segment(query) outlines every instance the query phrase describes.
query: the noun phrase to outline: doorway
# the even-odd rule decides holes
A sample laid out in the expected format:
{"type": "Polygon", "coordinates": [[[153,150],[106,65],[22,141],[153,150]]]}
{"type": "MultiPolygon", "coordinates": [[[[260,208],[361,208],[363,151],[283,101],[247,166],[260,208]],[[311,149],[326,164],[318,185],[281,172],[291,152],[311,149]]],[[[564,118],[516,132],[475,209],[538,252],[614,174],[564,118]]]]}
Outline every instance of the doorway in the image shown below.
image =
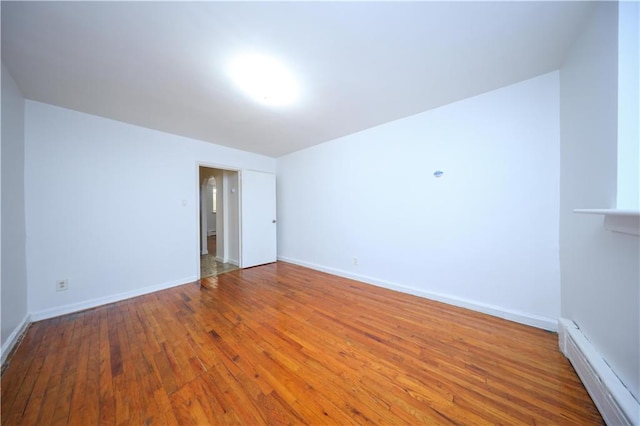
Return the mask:
{"type": "Polygon", "coordinates": [[[200,277],[205,278],[219,275],[239,268],[240,249],[239,251],[239,227],[238,172],[203,166],[199,166],[200,204],[200,277]]]}

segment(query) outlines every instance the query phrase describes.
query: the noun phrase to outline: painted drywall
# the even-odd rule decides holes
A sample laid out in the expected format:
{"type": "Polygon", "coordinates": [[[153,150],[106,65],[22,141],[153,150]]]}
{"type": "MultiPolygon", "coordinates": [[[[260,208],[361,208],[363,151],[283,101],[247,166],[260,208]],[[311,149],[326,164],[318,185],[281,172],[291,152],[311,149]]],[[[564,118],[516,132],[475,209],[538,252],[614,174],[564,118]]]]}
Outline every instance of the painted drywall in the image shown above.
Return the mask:
{"type": "Polygon", "coordinates": [[[27,264],[29,297],[29,310],[36,318],[54,315],[68,310],[196,280],[199,269],[199,201],[198,162],[238,169],[246,168],[275,172],[275,159],[160,132],[36,102],[26,101],[25,144],[27,264]],[[69,291],[55,292],[54,285],[58,279],[69,279],[69,291]]]}
{"type": "Polygon", "coordinates": [[[218,192],[216,200],[216,253],[214,253],[218,261],[223,261],[225,257],[226,245],[226,241],[225,209],[223,204],[224,198],[224,189],[225,185],[223,177],[223,170],[216,170],[214,176],[216,180],[217,190],[218,192]]]}
{"type": "Polygon", "coordinates": [[[559,163],[559,103],[558,72],[539,77],[303,150],[278,159],[278,258],[372,283],[448,301],[554,329],[560,310],[558,241],[559,163]],[[444,171],[442,178],[433,177],[436,170],[444,171]]]}
{"type": "Polygon", "coordinates": [[[207,236],[215,235],[216,227],[216,213],[214,212],[213,199],[213,191],[216,186],[215,178],[211,177],[213,178],[208,179],[206,183],[204,183],[203,193],[201,194],[203,211],[206,219],[206,232],[207,236]]]}
{"type": "Polygon", "coordinates": [[[27,281],[25,240],[26,242],[24,171],[24,98],[6,68],[2,64],[1,87],[2,100],[1,165],[1,187],[2,191],[1,226],[1,326],[2,360],[6,356],[5,352],[13,343],[27,319],[27,281]]]}
{"type": "Polygon", "coordinates": [[[618,22],[618,118],[617,189],[617,207],[621,209],[640,209],[640,100],[640,2],[634,1],[624,1],[619,3],[618,22]]]}
{"type": "Polygon", "coordinates": [[[227,204],[227,238],[226,242],[228,245],[228,261],[239,266],[240,252],[239,219],[239,193],[238,189],[239,181],[237,172],[225,171],[222,173],[225,177],[227,184],[225,188],[225,200],[227,204]]]}
{"type": "Polygon", "coordinates": [[[217,170],[215,175],[217,187],[216,241],[217,245],[217,251],[216,256],[218,261],[225,263],[229,262],[238,265],[240,247],[239,236],[239,201],[237,196],[238,190],[238,172],[227,170],[217,170]]]}
{"type": "Polygon", "coordinates": [[[640,265],[639,240],[637,236],[606,231],[603,227],[603,217],[573,214],[573,208],[616,208],[617,156],[617,78],[618,74],[617,55],[617,3],[601,3],[577,39],[560,71],[561,93],[560,257],[561,261],[561,316],[575,322],[605,360],[635,397],[639,399],[640,355],[640,265]]]}
{"type": "Polygon", "coordinates": [[[207,234],[210,236],[215,235],[216,229],[216,214],[213,210],[214,206],[213,205],[213,191],[216,186],[214,181],[212,184],[208,185],[206,194],[207,198],[206,202],[207,210],[207,234]]]}

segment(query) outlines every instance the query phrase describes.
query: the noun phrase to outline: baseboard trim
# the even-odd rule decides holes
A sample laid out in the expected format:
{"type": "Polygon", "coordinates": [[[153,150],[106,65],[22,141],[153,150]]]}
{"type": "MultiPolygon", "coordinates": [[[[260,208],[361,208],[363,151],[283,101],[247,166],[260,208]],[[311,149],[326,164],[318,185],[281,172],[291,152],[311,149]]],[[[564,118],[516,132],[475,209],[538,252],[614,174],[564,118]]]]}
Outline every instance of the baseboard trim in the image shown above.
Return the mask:
{"type": "Polygon", "coordinates": [[[234,259],[226,258],[227,259],[217,256],[216,257],[216,261],[222,263],[228,263],[233,265],[239,267],[239,261],[234,259]]]}
{"type": "Polygon", "coordinates": [[[640,425],[640,404],[628,390],[574,322],[562,317],[559,321],[559,345],[562,352],[570,361],[602,416],[607,425],[640,425]]]}
{"type": "Polygon", "coordinates": [[[30,313],[31,321],[38,321],[84,310],[112,303],[147,294],[166,289],[193,282],[199,279],[194,276],[155,285],[149,286],[131,291],[89,300],[85,301],[30,313]]]}
{"type": "Polygon", "coordinates": [[[451,305],[468,309],[523,324],[550,331],[557,331],[557,320],[552,318],[504,308],[497,306],[444,294],[415,289],[397,283],[381,280],[366,276],[355,274],[342,270],[324,266],[288,257],[280,256],[278,260],[306,267],[331,274],[377,286],[437,301],[451,305]]]}
{"type": "Polygon", "coordinates": [[[31,318],[28,313],[23,320],[19,324],[9,336],[1,348],[0,363],[3,367],[8,356],[20,341],[25,333],[28,327],[31,322],[31,318]]]}

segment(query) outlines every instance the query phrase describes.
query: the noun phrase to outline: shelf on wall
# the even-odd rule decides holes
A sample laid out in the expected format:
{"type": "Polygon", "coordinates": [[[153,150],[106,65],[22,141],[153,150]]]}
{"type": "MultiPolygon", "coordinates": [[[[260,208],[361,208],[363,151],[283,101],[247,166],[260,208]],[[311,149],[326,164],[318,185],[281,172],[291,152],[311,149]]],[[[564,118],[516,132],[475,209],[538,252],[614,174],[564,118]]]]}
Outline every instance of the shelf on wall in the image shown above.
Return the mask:
{"type": "Polygon", "coordinates": [[[622,209],[574,209],[574,213],[581,214],[601,215],[604,216],[604,227],[611,231],[640,236],[640,210],[622,209]]]}

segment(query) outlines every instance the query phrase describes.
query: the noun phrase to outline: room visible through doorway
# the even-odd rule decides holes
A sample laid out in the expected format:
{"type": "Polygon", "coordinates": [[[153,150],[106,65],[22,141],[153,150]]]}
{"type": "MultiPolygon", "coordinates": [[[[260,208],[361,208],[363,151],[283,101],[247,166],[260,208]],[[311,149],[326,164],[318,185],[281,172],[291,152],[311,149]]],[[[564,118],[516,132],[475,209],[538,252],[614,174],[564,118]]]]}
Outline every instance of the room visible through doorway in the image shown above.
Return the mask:
{"type": "Polygon", "coordinates": [[[207,241],[208,253],[201,256],[200,264],[201,268],[201,278],[216,276],[223,273],[238,269],[238,266],[231,263],[223,263],[216,260],[216,235],[207,236],[207,241]]]}
{"type": "Polygon", "coordinates": [[[199,166],[200,200],[200,277],[204,278],[214,276],[237,269],[239,264],[239,250],[238,231],[239,227],[237,190],[238,182],[238,172],[199,166]]]}

